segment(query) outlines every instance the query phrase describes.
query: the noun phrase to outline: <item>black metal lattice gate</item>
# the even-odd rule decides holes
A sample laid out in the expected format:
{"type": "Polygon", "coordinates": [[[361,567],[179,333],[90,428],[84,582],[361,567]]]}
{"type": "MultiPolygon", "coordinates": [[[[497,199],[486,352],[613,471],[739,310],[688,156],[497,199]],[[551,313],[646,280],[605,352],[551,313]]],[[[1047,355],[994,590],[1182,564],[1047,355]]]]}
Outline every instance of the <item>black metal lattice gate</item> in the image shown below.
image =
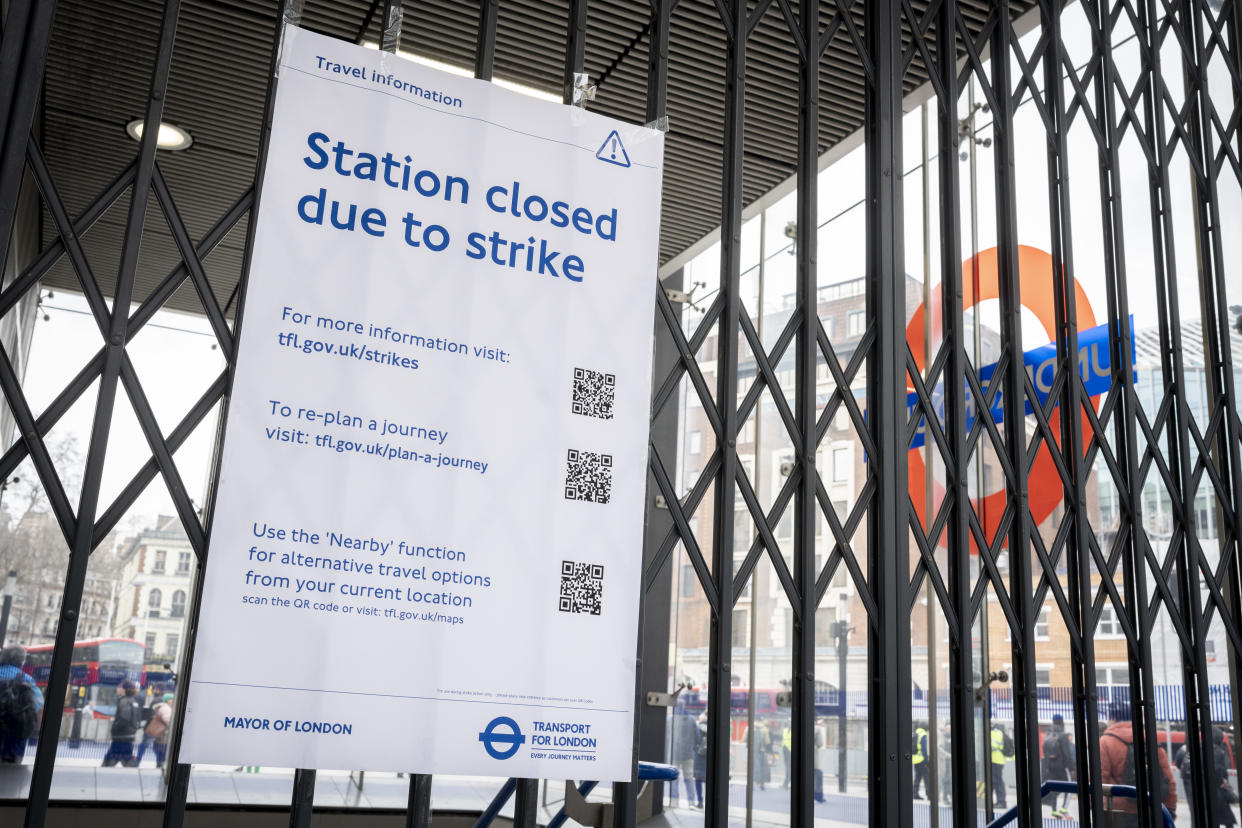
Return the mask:
{"type": "MultiPolygon", "coordinates": [[[[698,397],[715,444],[697,477],[680,488],[667,441],[651,441],[649,488],[652,509],[643,583],[656,600],[643,607],[637,695],[667,690],[669,561],[684,553],[710,611],[705,823],[728,824],[733,609],[761,561],[769,561],[792,612],[790,825],[814,823],[816,612],[842,568],[866,614],[868,824],[912,827],[911,614],[923,594],[947,624],[952,800],[952,825],[976,825],[976,628],[989,600],[999,605],[1011,658],[1018,824],[1041,824],[1036,622],[1047,599],[1071,640],[1073,715],[1078,780],[1101,780],[1095,640],[1103,613],[1115,616],[1126,645],[1141,825],[1162,824],[1148,799],[1159,758],[1152,656],[1158,614],[1169,617],[1178,646],[1195,826],[1217,824],[1206,637],[1211,624],[1223,625],[1235,688],[1242,633],[1242,440],[1227,294],[1242,278],[1229,264],[1237,214],[1222,208],[1242,186],[1242,5],[1236,0],[824,0],[609,0],[329,3],[165,0],[152,53],[134,52],[145,124],[163,121],[178,55],[196,50],[178,20],[191,15],[223,45],[275,52],[284,21],[393,50],[404,45],[472,65],[479,79],[497,70],[554,88],[572,98],[575,74],[587,70],[599,87],[598,110],[639,122],[670,116],[661,260],[668,261],[719,225],[719,291],[692,327],[663,287],[655,285],[660,346],[651,413],[666,435],[680,393],[698,397]],[[865,155],[865,329],[847,352],[817,313],[821,272],[832,267],[820,245],[820,155],[861,128],[865,155]],[[958,152],[968,92],[984,100],[993,118],[993,191],[999,304],[996,370],[986,381],[969,340],[962,259],[970,257],[958,152]],[[936,145],[932,266],[941,341],[918,361],[908,344],[906,202],[914,196],[903,175],[903,103],[916,89],[928,102],[936,145]],[[743,225],[751,202],[789,176],[796,182],[796,296],[776,338],[760,337],[741,289],[743,225]],[[1054,300],[1056,366],[1041,397],[1023,363],[1020,251],[1017,164],[1043,167],[1047,187],[1035,209],[1049,226],[1052,265],[1033,277],[1054,300]],[[1074,256],[1088,236],[1102,246],[1112,388],[1093,406],[1080,374],[1074,256]],[[738,435],[766,393],[793,450],[793,466],[767,505],[738,455],[738,435]],[[1129,274],[1154,276],[1160,365],[1154,406],[1139,403],[1133,365],[1129,274]],[[842,513],[835,509],[816,460],[830,422],[847,417],[865,454],[865,481],[842,513]],[[918,427],[943,474],[944,497],[921,515],[907,491],[909,449],[918,427]],[[1050,453],[1063,503],[1046,533],[1030,508],[1029,473],[1038,453],[1050,453]],[[984,521],[972,494],[971,471],[984,451],[994,457],[1003,492],[1001,512],[984,521]],[[1069,134],[1087,134],[1099,172],[1089,210],[1071,185],[1069,134]],[[1144,518],[1144,488],[1154,481],[1172,502],[1169,535],[1154,545],[1144,518]],[[1044,156],[1016,158],[1015,109],[1022,103],[1037,109],[1044,156]],[[1106,534],[1091,524],[1096,473],[1119,493],[1118,520],[1106,534]],[[1200,491],[1216,505],[1215,549],[1205,547],[1194,504],[1200,491]],[[1068,14],[1090,34],[1086,59],[1073,59],[1061,28],[1068,14]],[[1206,400],[1199,406],[1187,386],[1188,350],[1204,368],[1206,400]],[[1124,173],[1146,179],[1146,203],[1121,199],[1124,173]],[[784,555],[774,532],[792,514],[792,555],[784,555]],[[1199,307],[1182,307],[1178,284],[1197,283],[1199,307]],[[987,408],[1007,399],[1001,420],[974,415],[972,399],[987,408]],[[1193,214],[1176,211],[1173,192],[1189,186],[1193,214]],[[701,547],[691,521],[706,515],[711,539],[701,547]],[[1123,169],[1122,146],[1137,148],[1140,170],[1123,169]],[[818,522],[830,533],[827,555],[815,552],[818,522]],[[777,375],[792,360],[792,396],[777,375]],[[1201,327],[1202,339],[1182,338],[1189,320],[1201,327]],[[1126,234],[1151,237],[1138,254],[1126,234]]],[[[159,424],[126,347],[158,310],[191,290],[231,366],[275,82],[270,66],[237,112],[219,111],[220,122],[259,130],[246,176],[208,219],[201,192],[176,193],[154,129],[143,134],[135,156],[106,173],[63,179],[47,153],[66,138],[48,114],[49,44],[84,44],[81,4],[9,0],[0,47],[0,250],[5,251],[0,315],[9,313],[57,271],[82,293],[100,333],[99,349],[43,411],[32,410],[11,353],[0,359],[0,385],[18,435],[0,458],[0,480],[30,460],[69,552],[46,698],[65,697],[90,555],[152,481],[163,481],[200,563],[211,526],[187,494],[174,454],[227,396],[231,376],[225,370],[170,430],[159,424]],[[151,454],[111,504],[99,500],[112,418],[121,393],[134,411],[151,454]],[[45,438],[83,395],[96,395],[79,500],[72,503],[45,438]],[[156,278],[140,251],[153,216],[167,223],[173,266],[156,278]],[[212,274],[206,258],[218,249],[238,262],[241,278],[212,274]],[[83,238],[123,206],[102,248],[83,238]],[[44,229],[41,248],[15,242],[30,221],[44,229]],[[241,227],[245,244],[225,243],[241,227]]],[[[47,817],[63,709],[46,708],[25,809],[27,827],[47,817]]],[[[183,824],[191,769],[180,763],[174,727],[163,824],[183,824]]],[[[635,758],[663,759],[664,710],[639,706],[635,758]]],[[[293,780],[292,824],[309,826],[316,771],[301,769],[293,780]]],[[[429,824],[432,778],[411,778],[407,825],[429,824]]],[[[93,24],[125,28],[127,11],[150,19],[157,4],[104,3],[93,24]]],[[[615,786],[616,825],[634,825],[636,784],[615,786]]],[[[516,822],[535,825],[535,780],[518,781],[516,822]]],[[[1083,824],[1106,825],[1099,784],[1077,806],[1083,824]]],[[[200,602],[192,595],[183,660],[188,666],[200,602]]],[[[1232,730],[1242,723],[1235,692],[1232,730]]]]}

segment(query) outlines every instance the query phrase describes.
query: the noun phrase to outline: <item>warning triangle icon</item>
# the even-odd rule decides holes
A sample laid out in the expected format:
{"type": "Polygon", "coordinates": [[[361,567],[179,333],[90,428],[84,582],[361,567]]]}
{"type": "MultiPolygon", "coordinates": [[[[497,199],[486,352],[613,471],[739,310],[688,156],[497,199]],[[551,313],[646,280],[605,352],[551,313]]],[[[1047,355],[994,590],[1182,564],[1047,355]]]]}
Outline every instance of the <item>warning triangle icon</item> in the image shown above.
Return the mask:
{"type": "Polygon", "coordinates": [[[623,167],[630,167],[631,163],[627,153],[616,130],[612,130],[595,155],[600,160],[623,167]]]}

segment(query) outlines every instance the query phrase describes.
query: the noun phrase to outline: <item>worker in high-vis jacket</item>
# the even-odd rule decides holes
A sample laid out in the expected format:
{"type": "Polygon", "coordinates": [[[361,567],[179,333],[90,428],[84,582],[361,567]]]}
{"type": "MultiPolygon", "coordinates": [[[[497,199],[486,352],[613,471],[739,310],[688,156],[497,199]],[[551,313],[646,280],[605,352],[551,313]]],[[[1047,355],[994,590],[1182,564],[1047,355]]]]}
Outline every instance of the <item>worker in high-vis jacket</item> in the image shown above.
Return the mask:
{"type": "Polygon", "coordinates": [[[928,799],[934,799],[930,786],[929,771],[929,749],[928,732],[923,722],[917,722],[915,729],[912,759],[914,779],[913,786],[915,799],[924,799],[920,794],[920,781],[928,799]]]}
{"type": "Polygon", "coordinates": [[[990,762],[994,804],[995,808],[1002,810],[1007,809],[1007,798],[1004,777],[1005,764],[1014,757],[1014,747],[1012,739],[999,725],[993,723],[990,735],[990,762]]]}

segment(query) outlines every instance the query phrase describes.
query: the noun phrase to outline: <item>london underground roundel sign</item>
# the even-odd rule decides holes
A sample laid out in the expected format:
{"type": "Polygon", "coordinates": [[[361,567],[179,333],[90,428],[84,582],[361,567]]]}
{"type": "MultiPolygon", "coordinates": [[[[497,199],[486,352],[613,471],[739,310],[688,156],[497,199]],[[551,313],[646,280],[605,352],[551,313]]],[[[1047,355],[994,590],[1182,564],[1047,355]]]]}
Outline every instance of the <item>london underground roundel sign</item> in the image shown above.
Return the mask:
{"type": "MultiPolygon", "coordinates": [[[[1052,342],[1056,339],[1056,293],[1052,278],[1053,262],[1049,254],[1034,247],[1018,246],[1018,266],[1022,307],[1035,316],[1052,342]]],[[[1064,487],[1046,440],[1041,445],[1030,466],[1027,481],[1029,509],[1035,525],[1041,525],[1063,500],[1064,487]]],[[[962,267],[963,309],[970,309],[983,302],[1000,297],[997,248],[981,251],[974,263],[968,258],[962,267]],[[977,263],[979,290],[975,296],[972,267],[977,263]]],[[[931,320],[933,352],[941,341],[942,301],[940,291],[933,290],[930,309],[920,305],[906,326],[907,342],[919,371],[925,370],[925,325],[931,320]]],[[[928,526],[926,488],[926,467],[923,452],[918,448],[925,440],[916,440],[908,455],[908,490],[916,512],[924,527],[928,526]]],[[[1007,507],[1007,492],[1003,485],[999,490],[975,497],[974,507],[989,543],[994,537],[1007,507]]],[[[1096,327],[1095,314],[1081,285],[1074,280],[1074,299],[1079,332],[1088,331],[1096,327]]],[[[1000,424],[1000,407],[1008,403],[998,393],[999,407],[994,400],[991,411],[980,411],[982,400],[975,405],[976,415],[991,416],[1000,424]]],[[[1036,384],[1043,388],[1050,387],[1052,366],[1045,363],[1044,368],[1036,368],[1036,384]]],[[[1048,423],[1060,449],[1059,404],[1051,412],[1048,423]]],[[[932,504],[941,502],[945,493],[943,482],[934,480],[932,504]]],[[[1084,416],[1082,427],[1082,444],[1085,450],[1091,435],[1091,427],[1084,416]]],[[[986,394],[989,380],[979,366],[973,367],[980,372],[980,384],[986,394]]],[[[970,537],[971,553],[978,552],[973,532],[970,537]]],[[[976,454],[989,438],[985,435],[977,445],[976,454]]],[[[972,393],[969,386],[966,390],[969,410],[972,393]]],[[[1098,397],[1092,397],[1093,403],[1098,411],[1098,397]]]]}

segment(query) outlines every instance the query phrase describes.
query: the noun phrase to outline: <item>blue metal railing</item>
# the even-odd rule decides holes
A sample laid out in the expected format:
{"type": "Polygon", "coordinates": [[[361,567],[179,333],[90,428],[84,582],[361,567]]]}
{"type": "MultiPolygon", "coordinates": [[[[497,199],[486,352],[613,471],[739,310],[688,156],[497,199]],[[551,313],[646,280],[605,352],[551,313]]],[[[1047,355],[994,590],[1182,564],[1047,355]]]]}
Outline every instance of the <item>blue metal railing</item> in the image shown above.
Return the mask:
{"type": "MultiPolygon", "coordinates": [[[[474,828],[488,828],[516,790],[516,779],[510,778],[504,784],[488,806],[481,814],[474,824],[474,828]]],[[[640,761],[638,765],[638,781],[675,781],[680,774],[676,766],[640,761]]],[[[559,828],[568,820],[563,807],[547,824],[547,828],[559,828]]],[[[597,786],[598,782],[588,781],[578,786],[578,791],[584,798],[597,786]]]]}
{"type": "Polygon", "coordinates": [[[474,828],[487,828],[513,794],[516,788],[516,778],[508,778],[486,809],[481,814],[474,824],[474,828]]]}
{"type": "MultiPolygon", "coordinates": [[[[568,820],[564,805],[553,818],[547,824],[546,828],[559,828],[568,820]]],[[[584,799],[599,783],[595,781],[588,781],[581,784],[578,788],[578,792],[584,799]]]]}
{"type": "MultiPolygon", "coordinates": [[[[1040,792],[1040,798],[1050,793],[1061,793],[1078,794],[1078,782],[1068,781],[1048,780],[1041,785],[1040,792]]],[[[1135,786],[1127,785],[1110,785],[1105,787],[1105,795],[1115,798],[1137,799],[1137,790],[1135,786]]],[[[1016,805],[988,824],[987,828],[998,828],[1008,825],[1016,820],[1018,811],[1016,805]]],[[[1176,828],[1172,815],[1161,803],[1161,811],[1165,828],[1176,828]]]]}

